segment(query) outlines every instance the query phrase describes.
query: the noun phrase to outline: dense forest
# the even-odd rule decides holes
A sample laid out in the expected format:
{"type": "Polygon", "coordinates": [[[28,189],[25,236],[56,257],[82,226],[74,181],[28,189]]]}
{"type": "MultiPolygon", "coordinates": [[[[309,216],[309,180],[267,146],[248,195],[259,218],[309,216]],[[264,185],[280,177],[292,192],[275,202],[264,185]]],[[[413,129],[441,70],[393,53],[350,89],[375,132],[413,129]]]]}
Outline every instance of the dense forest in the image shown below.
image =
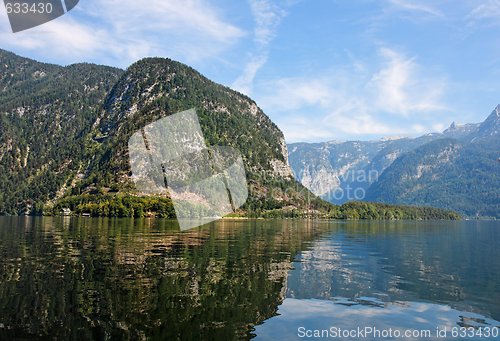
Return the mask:
{"type": "MultiPolygon", "coordinates": [[[[228,215],[229,218],[240,218],[244,217],[257,218],[305,218],[328,219],[363,220],[459,220],[460,216],[453,212],[446,210],[429,207],[408,206],[361,202],[351,202],[338,206],[325,203],[318,203],[319,208],[312,210],[294,207],[283,207],[277,202],[273,205],[271,201],[255,201],[247,204],[245,208],[233,214],[228,215]]],[[[89,195],[69,196],[60,201],[49,210],[37,212],[38,214],[53,215],[59,215],[63,209],[70,209],[72,214],[79,215],[141,218],[146,217],[156,217],[174,219],[176,215],[172,202],[169,198],[153,197],[139,197],[127,195],[111,195],[89,195]]]]}
{"type": "Polygon", "coordinates": [[[64,67],[40,63],[0,50],[0,212],[4,214],[23,214],[38,210],[55,198],[65,183],[85,166],[84,160],[86,141],[84,137],[88,135],[96,119],[100,101],[111,88],[123,71],[108,67],[89,64],[77,64],[64,67]]]}

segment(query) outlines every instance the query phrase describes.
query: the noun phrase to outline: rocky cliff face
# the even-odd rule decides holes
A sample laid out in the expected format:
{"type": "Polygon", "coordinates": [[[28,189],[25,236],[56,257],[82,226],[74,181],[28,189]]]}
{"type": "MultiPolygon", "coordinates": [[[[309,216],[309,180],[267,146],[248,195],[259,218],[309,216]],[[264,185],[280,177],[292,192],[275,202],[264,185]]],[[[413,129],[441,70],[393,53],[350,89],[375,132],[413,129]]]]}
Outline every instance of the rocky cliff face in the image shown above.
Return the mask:
{"type": "Polygon", "coordinates": [[[341,204],[348,201],[361,200],[365,191],[383,172],[396,159],[405,152],[434,139],[434,135],[429,135],[416,139],[403,138],[391,139],[383,139],[376,141],[358,141],[315,143],[311,144],[305,143],[289,144],[289,159],[296,178],[306,187],[310,189],[317,195],[331,202],[341,204]],[[354,189],[358,190],[355,195],[354,189]]]}

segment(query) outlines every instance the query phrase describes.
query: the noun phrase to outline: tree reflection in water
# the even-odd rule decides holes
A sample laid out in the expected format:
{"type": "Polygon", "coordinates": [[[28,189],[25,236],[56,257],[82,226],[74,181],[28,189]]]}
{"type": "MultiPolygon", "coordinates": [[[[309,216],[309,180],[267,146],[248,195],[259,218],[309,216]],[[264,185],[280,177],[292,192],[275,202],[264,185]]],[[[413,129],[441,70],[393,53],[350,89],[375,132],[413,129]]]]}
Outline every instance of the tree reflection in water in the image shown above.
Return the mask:
{"type": "Polygon", "coordinates": [[[141,339],[149,338],[166,340],[185,339],[220,339],[250,338],[252,326],[274,315],[284,297],[287,274],[294,256],[307,242],[328,229],[326,224],[291,221],[222,221],[185,232],[179,232],[175,222],[163,220],[149,220],[70,218],[5,218],[0,218],[0,324],[0,338],[29,338],[46,337],[60,339],[141,339]]]}

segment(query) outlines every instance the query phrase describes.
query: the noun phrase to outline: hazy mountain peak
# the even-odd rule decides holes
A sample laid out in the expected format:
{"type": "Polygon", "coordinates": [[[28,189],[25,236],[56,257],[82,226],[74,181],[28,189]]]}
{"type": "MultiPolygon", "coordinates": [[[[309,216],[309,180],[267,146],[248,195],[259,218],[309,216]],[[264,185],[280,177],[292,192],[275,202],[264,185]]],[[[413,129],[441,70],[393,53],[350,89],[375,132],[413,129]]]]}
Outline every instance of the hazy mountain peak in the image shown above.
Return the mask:
{"type": "Polygon", "coordinates": [[[500,104],[498,105],[497,106],[490,116],[492,116],[497,119],[499,119],[500,117],[500,104]]]}
{"type": "Polygon", "coordinates": [[[480,137],[485,137],[497,135],[500,130],[500,105],[498,105],[492,112],[485,121],[481,124],[479,128],[479,132],[481,133],[480,137]]]}
{"type": "MultiPolygon", "coordinates": [[[[470,135],[471,134],[476,133],[480,125],[480,123],[457,124],[455,121],[450,125],[451,126],[441,133],[447,137],[458,138],[463,138],[470,135]]],[[[441,134],[434,134],[438,136],[441,134]]]]}
{"type": "Polygon", "coordinates": [[[500,104],[496,106],[496,107],[486,119],[482,124],[491,124],[499,121],[500,119],[500,104]]]}

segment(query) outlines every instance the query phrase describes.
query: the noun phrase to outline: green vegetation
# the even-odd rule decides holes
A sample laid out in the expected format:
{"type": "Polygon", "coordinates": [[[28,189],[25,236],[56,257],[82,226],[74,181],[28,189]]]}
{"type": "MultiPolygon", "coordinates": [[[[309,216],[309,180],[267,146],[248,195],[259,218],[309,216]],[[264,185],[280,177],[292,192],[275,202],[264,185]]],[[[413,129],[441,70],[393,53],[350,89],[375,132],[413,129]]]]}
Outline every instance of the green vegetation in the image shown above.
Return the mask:
{"type": "Polygon", "coordinates": [[[0,214],[36,213],[49,201],[53,199],[58,190],[79,171],[83,172],[85,167],[84,152],[85,139],[98,115],[99,104],[123,71],[108,67],[89,64],[77,64],[65,67],[40,63],[0,50],[0,118],[0,214]]]}
{"type": "Polygon", "coordinates": [[[336,219],[350,219],[354,220],[358,219],[377,220],[460,220],[460,215],[454,212],[447,210],[429,207],[423,207],[396,205],[392,205],[376,203],[362,202],[350,202],[337,207],[332,211],[330,217],[336,219]]]}
{"type": "Polygon", "coordinates": [[[175,213],[170,198],[154,197],[142,197],[115,195],[81,195],[79,196],[68,196],[61,200],[52,208],[44,212],[46,214],[58,215],[63,208],[69,208],[73,213],[78,215],[87,214],[91,216],[124,217],[144,217],[153,216],[163,218],[175,218],[175,213]]]}
{"type": "MultiPolygon", "coordinates": [[[[460,216],[454,212],[446,210],[427,207],[401,206],[362,202],[350,202],[337,207],[326,203],[319,209],[306,209],[294,207],[284,207],[278,204],[267,206],[258,205],[256,210],[255,202],[246,204],[246,209],[230,215],[227,217],[274,218],[312,218],[358,220],[459,220],[460,216]]],[[[158,197],[141,197],[126,195],[80,195],[78,196],[68,196],[61,200],[54,206],[40,213],[47,215],[59,215],[63,208],[71,208],[72,214],[81,215],[116,217],[148,217],[175,218],[175,212],[170,198],[158,197]]]]}
{"type": "Polygon", "coordinates": [[[329,210],[323,211],[307,210],[292,208],[294,209],[276,209],[264,211],[260,214],[256,214],[250,213],[250,216],[269,218],[316,218],[331,219],[354,220],[459,220],[462,218],[457,213],[447,210],[428,207],[405,206],[363,202],[351,202],[338,206],[332,206],[329,210]]]}

